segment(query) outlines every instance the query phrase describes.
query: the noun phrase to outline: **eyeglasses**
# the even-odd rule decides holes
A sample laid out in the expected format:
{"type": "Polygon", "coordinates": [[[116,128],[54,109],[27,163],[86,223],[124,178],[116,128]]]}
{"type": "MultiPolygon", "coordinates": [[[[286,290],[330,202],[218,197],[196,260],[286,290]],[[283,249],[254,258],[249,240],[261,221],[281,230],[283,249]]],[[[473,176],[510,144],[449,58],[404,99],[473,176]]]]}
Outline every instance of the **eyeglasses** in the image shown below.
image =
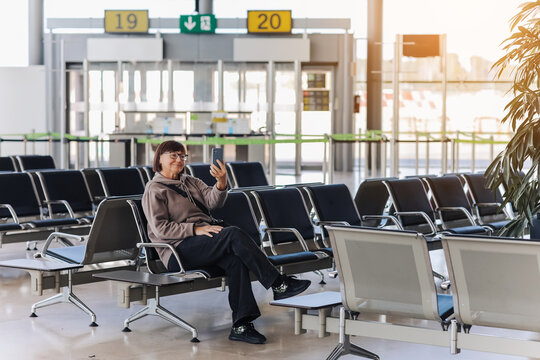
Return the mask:
{"type": "Polygon", "coordinates": [[[184,161],[186,161],[188,159],[188,155],[186,154],[179,153],[173,152],[168,152],[164,154],[168,154],[171,159],[176,160],[179,158],[184,161]]]}

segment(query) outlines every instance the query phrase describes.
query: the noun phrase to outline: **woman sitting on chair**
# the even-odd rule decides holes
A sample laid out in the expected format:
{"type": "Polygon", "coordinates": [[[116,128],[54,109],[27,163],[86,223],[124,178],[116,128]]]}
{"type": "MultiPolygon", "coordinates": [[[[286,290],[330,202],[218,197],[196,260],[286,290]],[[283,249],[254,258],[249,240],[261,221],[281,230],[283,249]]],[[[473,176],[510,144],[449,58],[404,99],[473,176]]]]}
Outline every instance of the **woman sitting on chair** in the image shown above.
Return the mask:
{"type": "MultiPolygon", "coordinates": [[[[223,206],[227,197],[227,173],[224,163],[218,160],[218,166],[211,164],[210,173],[218,181],[213,187],[208,186],[200,179],[184,174],[185,161],[187,157],[185,146],[176,141],[170,140],[160,144],[156,150],[153,164],[154,178],[147,183],[143,197],[142,206],[148,222],[148,235],[152,242],[171,244],[176,250],[186,271],[208,266],[216,266],[224,270],[228,278],[229,290],[229,303],[232,310],[233,325],[229,336],[230,340],[261,344],[267,339],[254,328],[252,321],[261,315],[252,291],[249,274],[250,270],[267,290],[271,286],[276,300],[298,295],[310,286],[310,280],[298,280],[287,276],[281,275],[247,233],[235,226],[222,227],[210,216],[208,210],[223,206]]],[[[181,270],[178,263],[168,248],[157,248],[160,259],[173,272],[181,270]]]]}

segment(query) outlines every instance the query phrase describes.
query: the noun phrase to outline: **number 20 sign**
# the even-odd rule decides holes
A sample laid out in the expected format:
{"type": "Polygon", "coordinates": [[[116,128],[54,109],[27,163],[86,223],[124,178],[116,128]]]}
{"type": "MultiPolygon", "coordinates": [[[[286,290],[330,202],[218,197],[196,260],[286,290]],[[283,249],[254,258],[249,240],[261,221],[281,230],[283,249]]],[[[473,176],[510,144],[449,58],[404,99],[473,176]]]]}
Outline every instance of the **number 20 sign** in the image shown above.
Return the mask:
{"type": "Polygon", "coordinates": [[[290,33],[292,28],[292,16],[290,10],[260,10],[262,11],[248,10],[248,33],[290,33]]]}
{"type": "Polygon", "coordinates": [[[148,14],[148,10],[105,10],[105,32],[110,33],[147,33],[149,27],[148,14]]]}

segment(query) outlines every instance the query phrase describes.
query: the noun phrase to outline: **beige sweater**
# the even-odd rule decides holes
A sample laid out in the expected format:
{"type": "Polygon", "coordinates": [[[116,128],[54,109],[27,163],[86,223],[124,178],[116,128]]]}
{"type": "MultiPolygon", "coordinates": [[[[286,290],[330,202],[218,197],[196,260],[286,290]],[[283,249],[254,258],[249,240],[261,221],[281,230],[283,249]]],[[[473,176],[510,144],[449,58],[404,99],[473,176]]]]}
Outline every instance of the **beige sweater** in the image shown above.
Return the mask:
{"type": "MultiPolygon", "coordinates": [[[[203,212],[192,201],[162,184],[168,184],[176,186],[183,190],[190,196],[204,204],[209,210],[223,206],[227,197],[227,190],[220,191],[216,186],[209,187],[200,179],[184,174],[180,176],[179,180],[171,180],[156,172],[153,179],[147,183],[142,200],[142,207],[148,222],[148,234],[151,241],[158,243],[168,243],[175,247],[184,239],[194,235],[194,225],[208,225],[212,219],[203,212]]],[[[158,255],[166,267],[172,253],[168,248],[157,248],[158,255]]]]}

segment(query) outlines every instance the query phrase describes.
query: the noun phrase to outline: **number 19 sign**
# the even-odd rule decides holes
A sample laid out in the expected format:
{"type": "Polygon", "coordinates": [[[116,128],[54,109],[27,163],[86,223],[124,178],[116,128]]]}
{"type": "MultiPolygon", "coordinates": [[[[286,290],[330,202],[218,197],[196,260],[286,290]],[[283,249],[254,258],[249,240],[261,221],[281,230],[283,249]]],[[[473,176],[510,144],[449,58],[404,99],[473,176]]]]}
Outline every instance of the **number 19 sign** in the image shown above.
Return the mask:
{"type": "Polygon", "coordinates": [[[147,33],[149,27],[148,14],[148,10],[105,10],[105,32],[110,33],[147,33]]]}
{"type": "Polygon", "coordinates": [[[261,10],[263,11],[248,10],[248,33],[290,33],[292,28],[292,16],[290,10],[261,10]]]}

